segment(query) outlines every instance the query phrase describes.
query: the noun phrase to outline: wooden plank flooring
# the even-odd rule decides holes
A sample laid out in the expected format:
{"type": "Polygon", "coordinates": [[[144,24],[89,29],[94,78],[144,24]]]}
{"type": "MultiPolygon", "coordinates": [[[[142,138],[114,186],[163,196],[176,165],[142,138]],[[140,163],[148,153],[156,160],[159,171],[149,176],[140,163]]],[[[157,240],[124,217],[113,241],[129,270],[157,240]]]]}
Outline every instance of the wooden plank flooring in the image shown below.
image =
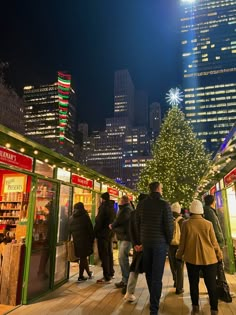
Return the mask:
{"type": "MultiPolygon", "coordinates": [[[[139,315],[149,315],[149,296],[144,275],[140,275],[135,294],[137,298],[135,303],[124,302],[123,297],[120,290],[114,288],[114,284],[104,285],[96,284],[96,280],[102,276],[101,267],[92,267],[96,278],[82,283],[77,282],[77,276],[75,276],[67,283],[55,291],[48,294],[43,298],[33,304],[20,307],[10,312],[11,315],[77,315],[120,315],[124,314],[139,315]]],[[[173,286],[172,278],[168,262],[167,261],[163,281],[163,294],[160,305],[159,315],[186,315],[191,313],[191,303],[187,275],[185,269],[184,291],[184,295],[176,295],[173,286]]],[[[210,310],[208,298],[203,280],[201,278],[200,289],[200,301],[201,315],[210,315],[210,310]]],[[[236,315],[236,298],[234,298],[232,303],[219,302],[219,315],[236,315]]],[[[226,275],[232,292],[236,293],[236,275],[226,275]]],[[[113,282],[120,280],[119,266],[116,266],[116,278],[113,282]]]]}

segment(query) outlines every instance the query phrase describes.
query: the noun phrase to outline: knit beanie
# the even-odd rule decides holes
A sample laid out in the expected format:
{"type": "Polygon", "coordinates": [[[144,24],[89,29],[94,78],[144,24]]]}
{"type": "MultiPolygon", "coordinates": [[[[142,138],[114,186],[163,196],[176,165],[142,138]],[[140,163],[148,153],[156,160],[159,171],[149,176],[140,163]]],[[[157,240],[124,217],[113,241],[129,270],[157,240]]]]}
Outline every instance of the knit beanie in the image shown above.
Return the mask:
{"type": "Polygon", "coordinates": [[[172,212],[175,212],[180,214],[181,212],[181,207],[179,203],[180,202],[176,202],[172,204],[171,207],[172,212]]]}
{"type": "Polygon", "coordinates": [[[202,202],[198,200],[193,200],[190,206],[190,213],[195,214],[203,214],[204,212],[202,202]]]}

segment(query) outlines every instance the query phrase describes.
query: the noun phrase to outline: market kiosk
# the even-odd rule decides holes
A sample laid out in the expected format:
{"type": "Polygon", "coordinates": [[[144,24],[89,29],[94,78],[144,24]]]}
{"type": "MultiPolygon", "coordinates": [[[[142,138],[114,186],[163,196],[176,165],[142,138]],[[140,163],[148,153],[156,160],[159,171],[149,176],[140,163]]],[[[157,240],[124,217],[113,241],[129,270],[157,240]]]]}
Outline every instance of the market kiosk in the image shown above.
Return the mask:
{"type": "Polygon", "coordinates": [[[233,273],[236,271],[236,127],[234,126],[223,142],[219,150],[213,159],[213,163],[212,164],[202,179],[197,191],[201,195],[211,194],[215,196],[216,202],[216,209],[221,226],[224,234],[225,242],[225,246],[223,250],[225,267],[228,272],[233,273]]]}
{"type": "Polygon", "coordinates": [[[0,279],[3,288],[14,287],[13,300],[8,301],[4,298],[7,293],[0,289],[0,303],[15,305],[20,303],[24,304],[61,285],[68,280],[70,270],[66,252],[66,243],[69,237],[68,221],[73,209],[73,204],[79,201],[83,202],[93,222],[98,208],[101,191],[102,182],[109,186],[114,186],[117,191],[134,194],[134,192],[102,175],[18,134],[0,125],[0,250],[3,263],[1,267],[5,270],[4,275],[8,272],[11,276],[4,278],[2,272],[0,279]],[[8,262],[11,261],[14,268],[8,262]]]}

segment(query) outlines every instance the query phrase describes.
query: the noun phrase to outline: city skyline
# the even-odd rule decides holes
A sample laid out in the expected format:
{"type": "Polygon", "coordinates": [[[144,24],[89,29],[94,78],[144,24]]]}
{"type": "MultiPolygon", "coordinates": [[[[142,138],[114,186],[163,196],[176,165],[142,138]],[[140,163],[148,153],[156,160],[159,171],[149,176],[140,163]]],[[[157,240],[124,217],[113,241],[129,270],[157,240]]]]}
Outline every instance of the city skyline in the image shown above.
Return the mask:
{"type": "Polygon", "coordinates": [[[165,93],[172,87],[181,83],[180,69],[176,68],[176,59],[179,55],[178,24],[178,2],[168,1],[150,1],[147,5],[146,1],[119,1],[119,5],[106,0],[95,4],[73,1],[65,8],[59,0],[56,7],[51,2],[44,7],[44,0],[35,10],[31,2],[26,1],[22,4],[13,8],[8,3],[4,4],[4,14],[0,22],[5,30],[2,40],[2,48],[0,54],[0,60],[9,62],[8,81],[22,96],[23,86],[31,84],[39,84],[52,83],[56,72],[62,70],[69,71],[72,75],[72,82],[78,96],[78,109],[80,122],[86,122],[95,129],[105,125],[105,117],[110,117],[113,111],[113,78],[115,70],[128,69],[134,81],[135,86],[139,89],[145,90],[150,97],[149,103],[157,101],[165,107],[165,93]],[[91,118],[91,106],[94,112],[91,118]]]}

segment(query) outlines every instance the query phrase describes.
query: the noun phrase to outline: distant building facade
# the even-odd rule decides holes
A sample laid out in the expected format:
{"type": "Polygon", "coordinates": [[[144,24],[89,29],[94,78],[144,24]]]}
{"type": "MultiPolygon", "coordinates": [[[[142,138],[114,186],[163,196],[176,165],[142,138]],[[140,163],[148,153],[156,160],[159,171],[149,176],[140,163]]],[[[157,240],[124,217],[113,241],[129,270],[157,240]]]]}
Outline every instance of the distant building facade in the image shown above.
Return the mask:
{"type": "Polygon", "coordinates": [[[74,159],[74,148],[76,133],[77,118],[75,94],[71,86],[71,75],[62,72],[58,72],[58,78],[57,82],[51,84],[36,86],[24,86],[24,111],[25,133],[26,136],[62,154],[74,159]]]}
{"type": "Polygon", "coordinates": [[[236,120],[236,36],[235,28],[236,18],[236,0],[230,0],[214,1],[210,0],[192,1],[187,1],[181,0],[181,37],[183,68],[183,82],[185,98],[184,105],[184,110],[186,114],[186,118],[191,122],[197,135],[197,137],[203,141],[207,149],[211,152],[215,152],[233,125],[236,120]]]}
{"type": "Polygon", "coordinates": [[[14,130],[23,135],[24,133],[24,114],[23,112],[24,108],[23,101],[15,92],[4,85],[3,82],[0,82],[0,124],[1,124],[13,130],[14,130]]]}

